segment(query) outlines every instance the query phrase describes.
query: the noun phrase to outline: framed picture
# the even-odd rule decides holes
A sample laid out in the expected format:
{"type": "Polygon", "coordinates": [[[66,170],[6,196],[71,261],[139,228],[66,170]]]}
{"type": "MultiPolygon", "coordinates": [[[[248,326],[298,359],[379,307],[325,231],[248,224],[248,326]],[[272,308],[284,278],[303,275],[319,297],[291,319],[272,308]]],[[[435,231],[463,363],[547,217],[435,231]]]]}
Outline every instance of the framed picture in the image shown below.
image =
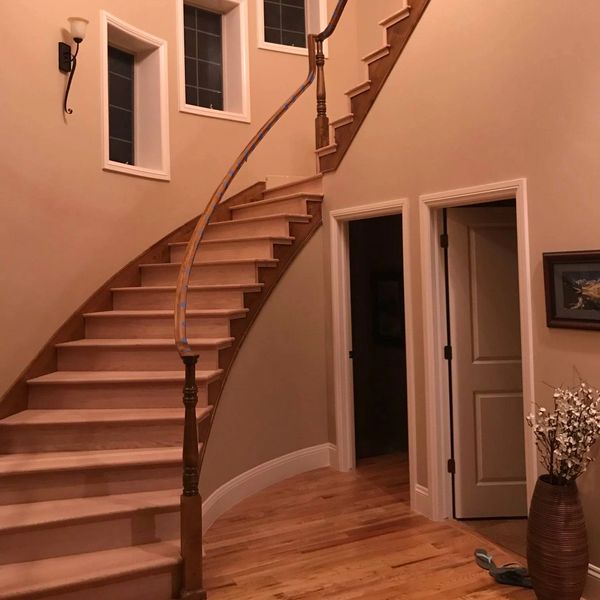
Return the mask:
{"type": "Polygon", "coordinates": [[[403,345],[405,333],[403,276],[401,272],[393,272],[391,273],[377,273],[372,276],[374,333],[376,340],[380,343],[386,345],[403,345]]]}
{"type": "Polygon", "coordinates": [[[600,251],[585,252],[547,253],[543,255],[546,297],[547,327],[571,328],[576,329],[600,329],[600,251]]]}

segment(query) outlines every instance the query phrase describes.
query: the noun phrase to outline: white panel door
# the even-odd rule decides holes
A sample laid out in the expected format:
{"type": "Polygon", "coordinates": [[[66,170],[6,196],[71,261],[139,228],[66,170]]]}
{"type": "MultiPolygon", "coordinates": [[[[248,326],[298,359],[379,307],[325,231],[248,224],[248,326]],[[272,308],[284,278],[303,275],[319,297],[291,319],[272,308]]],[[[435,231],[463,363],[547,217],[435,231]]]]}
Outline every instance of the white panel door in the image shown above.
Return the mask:
{"type": "Polygon", "coordinates": [[[450,318],[453,353],[452,363],[454,428],[456,471],[456,518],[507,517],[525,516],[527,512],[523,412],[516,217],[515,208],[476,207],[448,209],[450,318]]]}

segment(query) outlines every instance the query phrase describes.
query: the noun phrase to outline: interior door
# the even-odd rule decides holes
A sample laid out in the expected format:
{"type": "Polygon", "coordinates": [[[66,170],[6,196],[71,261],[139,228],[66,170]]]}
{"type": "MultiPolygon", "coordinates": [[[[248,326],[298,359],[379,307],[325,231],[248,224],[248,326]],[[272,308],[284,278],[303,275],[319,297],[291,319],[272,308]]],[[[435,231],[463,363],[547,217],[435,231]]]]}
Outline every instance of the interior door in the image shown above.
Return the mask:
{"type": "Polygon", "coordinates": [[[527,514],[523,412],[516,214],[514,207],[450,208],[447,213],[450,327],[453,353],[452,366],[455,464],[455,509],[457,518],[515,517],[527,514]]]}

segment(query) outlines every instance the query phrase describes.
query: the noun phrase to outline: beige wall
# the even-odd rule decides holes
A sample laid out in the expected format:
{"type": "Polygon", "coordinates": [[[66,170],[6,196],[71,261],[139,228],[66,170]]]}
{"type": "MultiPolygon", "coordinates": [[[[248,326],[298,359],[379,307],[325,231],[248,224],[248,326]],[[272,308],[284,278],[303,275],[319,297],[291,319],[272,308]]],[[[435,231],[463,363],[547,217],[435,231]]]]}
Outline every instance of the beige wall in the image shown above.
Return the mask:
{"type": "MultiPolygon", "coordinates": [[[[0,396],[69,315],[102,283],[144,249],[200,211],[231,162],[263,122],[304,79],[307,69],[307,57],[257,49],[256,0],[249,0],[249,21],[252,121],[250,125],[180,113],[177,105],[176,0],[22,0],[3,4],[0,48],[8,59],[0,71],[2,106],[0,113],[1,154],[0,159],[1,191],[0,254],[3,258],[0,273],[0,329],[4,343],[0,348],[0,396]],[[167,183],[101,171],[100,40],[100,8],[168,42],[172,181],[167,183]],[[70,100],[75,113],[64,120],[61,107],[66,77],[57,70],[57,44],[71,14],[90,18],[89,33],[82,46],[70,100]]],[[[268,140],[244,168],[236,184],[237,189],[270,175],[309,175],[315,172],[313,120],[315,99],[312,89],[272,132],[268,140]]],[[[356,64],[355,13],[350,7],[337,37],[331,41],[328,68],[335,88],[335,77],[351,80],[356,64]]]]}
{"type": "MultiPolygon", "coordinates": [[[[534,327],[535,382],[538,402],[548,404],[551,392],[545,384],[572,383],[574,365],[588,381],[600,387],[600,338],[597,332],[548,329],[545,324],[542,253],[546,251],[593,249],[600,247],[599,228],[600,218],[598,153],[600,146],[600,6],[596,0],[581,0],[576,6],[556,0],[530,0],[521,3],[502,0],[456,0],[452,2],[433,1],[337,173],[326,179],[327,209],[405,197],[411,201],[410,243],[413,250],[412,279],[418,357],[423,353],[418,208],[418,195],[524,177],[528,180],[534,327]]],[[[600,498],[600,466],[595,464],[580,485],[588,518],[592,561],[600,565],[600,522],[594,517],[600,498]]],[[[423,371],[418,361],[417,398],[419,409],[419,483],[427,486],[423,371]]]]}
{"type": "Polygon", "coordinates": [[[305,247],[278,285],[253,326],[228,380],[210,438],[201,480],[202,494],[206,498],[218,487],[241,473],[275,458],[297,450],[327,443],[327,415],[325,343],[325,300],[322,261],[324,233],[320,229],[305,247]]]}

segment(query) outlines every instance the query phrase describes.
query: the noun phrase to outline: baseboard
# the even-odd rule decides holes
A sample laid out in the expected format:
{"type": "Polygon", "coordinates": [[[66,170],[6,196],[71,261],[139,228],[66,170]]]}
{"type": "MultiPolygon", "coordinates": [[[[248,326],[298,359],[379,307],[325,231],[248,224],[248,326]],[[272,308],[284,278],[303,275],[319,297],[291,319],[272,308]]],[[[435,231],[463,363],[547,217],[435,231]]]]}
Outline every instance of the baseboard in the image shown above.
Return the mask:
{"type": "Polygon", "coordinates": [[[203,532],[207,531],[219,517],[243,500],[274,484],[299,474],[316,469],[331,466],[333,457],[337,461],[337,450],[334,445],[328,443],[299,450],[264,463],[238,476],[221,486],[206,499],[203,504],[203,532]]]}
{"type": "Polygon", "coordinates": [[[585,592],[585,600],[600,600],[600,567],[590,564],[589,569],[588,576],[588,580],[585,592]]]}
{"type": "Polygon", "coordinates": [[[332,468],[339,470],[339,463],[338,450],[336,445],[332,444],[328,444],[329,448],[329,463],[332,468]]]}
{"type": "Polygon", "coordinates": [[[431,511],[431,503],[428,488],[425,487],[419,484],[415,484],[413,489],[411,509],[414,511],[429,517],[431,511]]]}

